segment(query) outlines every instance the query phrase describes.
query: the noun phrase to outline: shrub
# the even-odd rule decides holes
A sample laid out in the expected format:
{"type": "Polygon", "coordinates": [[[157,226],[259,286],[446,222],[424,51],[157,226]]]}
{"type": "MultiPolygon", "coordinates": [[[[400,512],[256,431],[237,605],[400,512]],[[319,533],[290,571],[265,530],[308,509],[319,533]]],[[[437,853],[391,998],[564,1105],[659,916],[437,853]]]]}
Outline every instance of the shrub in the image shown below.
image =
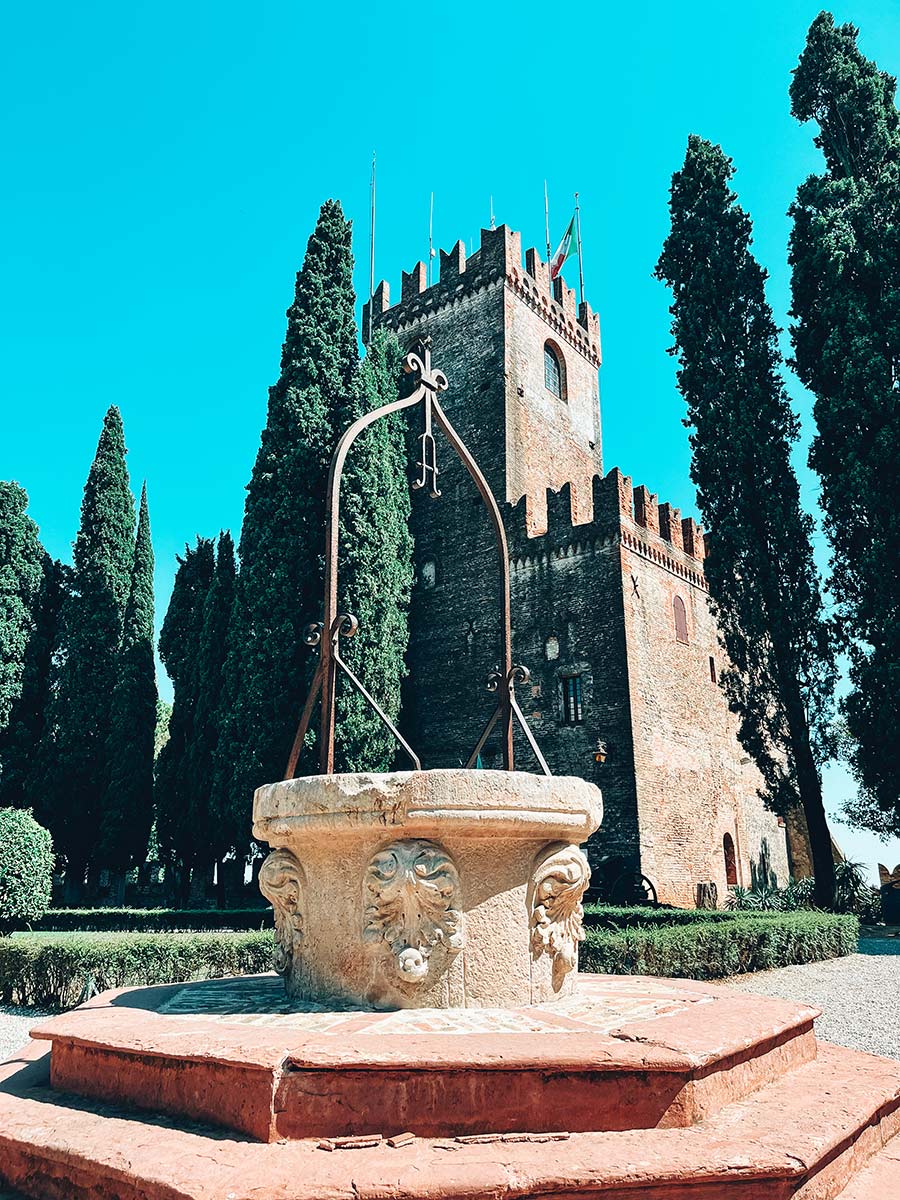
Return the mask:
{"type": "Polygon", "coordinates": [[[815,912],[788,913],[716,914],[717,919],[610,929],[588,928],[580,955],[581,970],[614,974],[641,974],[711,980],[741,973],[825,959],[851,953],[856,950],[859,928],[856,917],[815,912]]]}
{"type": "MultiPolygon", "coordinates": [[[[114,908],[88,909],[49,909],[41,919],[30,924],[30,929],[37,931],[85,931],[191,931],[267,929],[273,927],[273,913],[270,907],[227,910],[197,910],[114,908]]],[[[18,927],[25,929],[24,923],[18,927]]]]}
{"type": "Polygon", "coordinates": [[[39,918],[49,906],[54,858],[50,834],[34,818],[29,810],[5,808],[0,810],[0,934],[8,933],[18,921],[29,921],[39,918]]]}
{"type": "Polygon", "coordinates": [[[727,920],[733,915],[725,910],[692,909],[640,906],[618,906],[589,902],[584,908],[586,926],[614,929],[652,926],[689,925],[700,923],[727,920]]]}
{"type": "Polygon", "coordinates": [[[108,988],[178,982],[270,971],[273,954],[273,937],[269,931],[227,933],[149,933],[17,934],[0,940],[0,1003],[65,1008],[77,1004],[91,989],[102,991],[108,988]]]}

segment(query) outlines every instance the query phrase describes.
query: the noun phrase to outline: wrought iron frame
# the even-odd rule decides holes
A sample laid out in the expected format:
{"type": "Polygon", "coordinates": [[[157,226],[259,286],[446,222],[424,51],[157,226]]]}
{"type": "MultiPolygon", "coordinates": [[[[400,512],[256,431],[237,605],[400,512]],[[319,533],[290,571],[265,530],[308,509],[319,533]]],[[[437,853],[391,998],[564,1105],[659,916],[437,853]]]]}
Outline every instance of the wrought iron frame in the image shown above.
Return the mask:
{"type": "Polygon", "coordinates": [[[420,437],[421,454],[420,475],[412,484],[414,490],[428,487],[431,498],[439,498],[437,456],[433,428],[437,424],[473,479],[491,519],[500,563],[499,614],[501,637],[501,660],[499,668],[489,673],[487,691],[497,694],[497,704],[465,766],[473,767],[495,726],[500,722],[504,769],[514,770],[514,718],[518,722],[543,774],[551,773],[514,695],[515,685],[529,680],[528,669],[512,663],[510,605],[510,578],[507,540],[498,504],[479,466],[446,416],[437,398],[449,385],[445,374],[431,365],[430,341],[426,339],[404,359],[404,372],[416,377],[411,394],[363,415],[344,432],[332,456],[327,483],[324,608],[324,620],[308,625],[304,639],[309,646],[319,646],[319,658],[286,768],[286,779],[293,778],[317,700],[321,698],[321,723],[319,741],[319,771],[324,774],[334,771],[335,706],[338,671],[345,675],[395,738],[417,771],[421,769],[420,759],[389,717],[342,658],[340,641],[355,634],[359,625],[355,616],[338,612],[338,572],[341,483],[348,452],[359,435],[380,418],[422,405],[425,429],[420,437]]]}

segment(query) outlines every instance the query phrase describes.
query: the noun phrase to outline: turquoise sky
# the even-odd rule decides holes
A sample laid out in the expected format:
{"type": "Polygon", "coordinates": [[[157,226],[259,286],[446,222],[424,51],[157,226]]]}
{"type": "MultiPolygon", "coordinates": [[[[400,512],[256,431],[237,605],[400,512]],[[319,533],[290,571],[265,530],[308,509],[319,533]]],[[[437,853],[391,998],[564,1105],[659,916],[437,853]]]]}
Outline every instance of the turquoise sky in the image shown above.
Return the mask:
{"type": "MultiPolygon", "coordinates": [[[[230,527],[236,536],[270,383],[276,378],[286,305],[321,200],[337,195],[357,224],[357,289],[366,289],[370,154],[379,154],[377,272],[399,290],[400,271],[427,254],[429,195],[435,193],[435,242],[477,241],[492,199],[497,218],[522,231],[524,244],[543,246],[543,180],[549,181],[553,240],[566,228],[575,188],[581,192],[587,296],[601,316],[604,356],[601,380],[605,459],[689,513],[693,508],[686,434],[668,346],[667,291],[650,277],[667,225],[667,188],[691,131],[721,143],[739,167],[736,186],[756,225],[756,252],[772,273],[770,297],[779,320],[786,324],[788,205],[797,185],[818,163],[810,132],[791,120],[786,90],[808,26],[821,5],[790,0],[673,4],[550,6],[531,3],[314,5],[272,0],[61,4],[8,8],[0,57],[0,118],[6,173],[0,204],[4,288],[0,294],[0,475],[23,483],[48,550],[68,558],[86,475],[107,405],[122,407],[134,489],[147,477],[157,565],[158,620],[169,597],[176,553],[192,537],[230,527]]],[[[887,69],[900,72],[900,7],[895,0],[861,0],[832,10],[861,27],[861,47],[887,69]]],[[[900,842],[886,849],[838,827],[838,836],[854,854],[900,860],[900,842]]],[[[837,769],[827,780],[833,808],[851,786],[837,769]]],[[[816,492],[801,449],[796,456],[810,507],[816,492]]],[[[791,382],[808,437],[808,398],[791,382]]]]}

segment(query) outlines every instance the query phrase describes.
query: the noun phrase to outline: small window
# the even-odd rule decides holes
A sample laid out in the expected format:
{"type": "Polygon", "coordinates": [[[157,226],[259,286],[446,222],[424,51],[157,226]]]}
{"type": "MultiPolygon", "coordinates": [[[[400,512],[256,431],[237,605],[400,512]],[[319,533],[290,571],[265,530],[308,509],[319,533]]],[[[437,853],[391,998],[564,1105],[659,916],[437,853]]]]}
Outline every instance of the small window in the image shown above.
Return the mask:
{"type": "Polygon", "coordinates": [[[548,661],[552,661],[558,659],[560,654],[560,647],[558,638],[554,635],[550,635],[545,642],[545,656],[548,661]]]}
{"type": "Polygon", "coordinates": [[[436,560],[428,558],[422,563],[421,572],[421,579],[422,587],[426,589],[431,589],[435,587],[436,583],[436,560]]]}
{"type": "Polygon", "coordinates": [[[734,841],[730,834],[726,832],[723,839],[723,850],[725,863],[726,879],[727,886],[735,886],[738,882],[734,841]]]}
{"type": "Polygon", "coordinates": [[[685,644],[689,643],[686,610],[684,602],[680,596],[675,596],[673,603],[675,631],[676,640],[681,643],[685,644]]]}
{"type": "Polygon", "coordinates": [[[565,385],[564,370],[561,357],[551,343],[547,342],[544,347],[544,364],[545,386],[548,391],[561,400],[565,400],[565,385]]]}
{"type": "Polygon", "coordinates": [[[562,677],[562,718],[564,724],[571,725],[582,723],[583,717],[582,690],[582,680],[580,675],[562,677]]]}
{"type": "Polygon", "coordinates": [[[710,679],[715,685],[718,681],[716,666],[714,656],[709,656],[709,669],[710,679]]]}

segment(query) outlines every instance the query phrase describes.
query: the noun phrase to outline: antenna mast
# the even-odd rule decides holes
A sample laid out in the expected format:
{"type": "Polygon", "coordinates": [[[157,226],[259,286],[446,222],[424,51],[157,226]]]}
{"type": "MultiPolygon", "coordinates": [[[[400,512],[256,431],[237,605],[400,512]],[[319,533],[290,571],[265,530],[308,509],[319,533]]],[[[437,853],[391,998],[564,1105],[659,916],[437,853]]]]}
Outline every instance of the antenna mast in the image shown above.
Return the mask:
{"type": "Polygon", "coordinates": [[[373,150],[370,192],[370,264],[369,297],[368,344],[372,341],[374,299],[375,265],[375,229],[376,207],[376,155],[373,150]]]}

